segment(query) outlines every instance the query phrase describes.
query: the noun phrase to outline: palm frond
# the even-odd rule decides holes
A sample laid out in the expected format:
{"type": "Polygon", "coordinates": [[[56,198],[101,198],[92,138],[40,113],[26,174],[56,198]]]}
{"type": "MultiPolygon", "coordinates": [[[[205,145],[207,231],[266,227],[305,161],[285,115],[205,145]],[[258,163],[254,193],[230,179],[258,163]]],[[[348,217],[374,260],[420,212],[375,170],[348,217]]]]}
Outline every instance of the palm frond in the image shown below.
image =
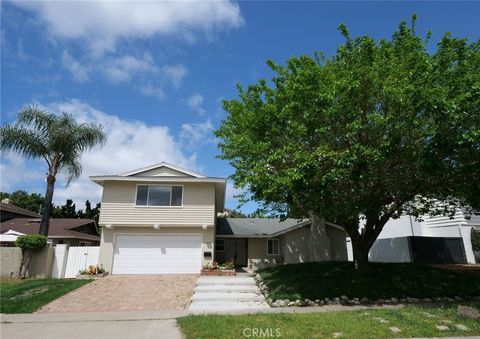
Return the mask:
{"type": "Polygon", "coordinates": [[[64,159],[61,163],[59,169],[66,174],[67,174],[67,181],[66,186],[67,186],[74,180],[81,176],[82,171],[82,167],[79,160],[80,156],[76,154],[72,156],[64,159]]]}
{"type": "Polygon", "coordinates": [[[46,137],[43,133],[17,125],[5,125],[0,128],[0,148],[3,150],[12,150],[26,156],[31,158],[44,157],[49,154],[46,137]]]}
{"type": "Polygon", "coordinates": [[[97,145],[103,145],[106,141],[106,136],[101,125],[90,123],[83,123],[78,126],[75,130],[76,150],[81,152],[87,150],[91,149],[97,145]]]}
{"type": "Polygon", "coordinates": [[[34,129],[42,132],[47,133],[51,125],[56,119],[55,115],[45,110],[40,109],[37,105],[28,105],[19,112],[17,120],[18,124],[23,125],[31,125],[34,129]]]}

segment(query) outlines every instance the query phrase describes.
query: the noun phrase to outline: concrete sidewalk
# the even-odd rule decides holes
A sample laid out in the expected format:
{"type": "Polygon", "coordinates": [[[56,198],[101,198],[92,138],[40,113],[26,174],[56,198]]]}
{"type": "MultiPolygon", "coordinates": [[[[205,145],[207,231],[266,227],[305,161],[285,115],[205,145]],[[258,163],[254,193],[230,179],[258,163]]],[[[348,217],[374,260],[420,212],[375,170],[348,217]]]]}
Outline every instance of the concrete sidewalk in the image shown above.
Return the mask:
{"type": "Polygon", "coordinates": [[[99,312],[77,313],[43,313],[21,314],[1,314],[0,334],[2,339],[44,339],[65,338],[74,339],[95,338],[104,339],[157,338],[166,338],[179,339],[183,337],[177,325],[175,318],[186,315],[188,311],[163,311],[161,312],[99,312]]]}

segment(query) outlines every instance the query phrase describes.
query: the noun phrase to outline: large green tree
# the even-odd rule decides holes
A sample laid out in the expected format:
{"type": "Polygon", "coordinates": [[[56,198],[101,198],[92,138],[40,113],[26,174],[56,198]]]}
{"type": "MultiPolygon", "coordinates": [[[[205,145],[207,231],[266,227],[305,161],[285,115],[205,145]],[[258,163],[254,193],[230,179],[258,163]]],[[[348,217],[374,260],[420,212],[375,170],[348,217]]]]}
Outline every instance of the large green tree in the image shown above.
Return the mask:
{"type": "Polygon", "coordinates": [[[67,184],[80,176],[82,170],[80,159],[82,153],[96,146],[105,142],[106,138],[101,126],[93,123],[79,123],[68,112],[57,115],[41,109],[35,106],[27,106],[18,113],[17,123],[10,125],[3,125],[0,129],[0,149],[5,150],[12,150],[31,158],[39,158],[45,160],[48,168],[46,176],[47,184],[39,233],[48,236],[49,221],[51,213],[55,182],[58,172],[64,172],[67,176],[67,184]]]}
{"type": "Polygon", "coordinates": [[[74,203],[72,199],[67,199],[64,205],[55,206],[52,210],[51,215],[56,218],[82,218],[83,216],[83,211],[81,210],[77,212],[75,203],[74,203]]]}
{"type": "Polygon", "coordinates": [[[5,192],[0,192],[0,198],[3,199],[7,198],[15,205],[37,213],[41,213],[41,209],[43,205],[44,198],[40,194],[36,193],[29,193],[23,190],[17,190],[11,193],[5,192]]]}
{"type": "Polygon", "coordinates": [[[341,223],[351,237],[356,267],[362,270],[368,268],[368,252],[387,221],[404,213],[420,216],[424,214],[450,214],[457,206],[480,208],[480,43],[451,37],[448,33],[444,34],[432,52],[427,50],[429,35],[422,37],[415,33],[415,15],[410,24],[401,22],[391,38],[377,41],[367,36],[351,37],[343,24],[339,28],[346,40],[330,58],[322,55],[291,57],[284,66],[267,61],[274,74],[270,83],[262,79],[246,88],[238,87],[239,98],[224,101],[224,108],[229,114],[215,133],[220,139],[221,158],[229,160],[235,171],[232,177],[236,186],[248,188],[253,199],[274,207],[275,211],[290,216],[305,217],[313,214],[341,223]]]}

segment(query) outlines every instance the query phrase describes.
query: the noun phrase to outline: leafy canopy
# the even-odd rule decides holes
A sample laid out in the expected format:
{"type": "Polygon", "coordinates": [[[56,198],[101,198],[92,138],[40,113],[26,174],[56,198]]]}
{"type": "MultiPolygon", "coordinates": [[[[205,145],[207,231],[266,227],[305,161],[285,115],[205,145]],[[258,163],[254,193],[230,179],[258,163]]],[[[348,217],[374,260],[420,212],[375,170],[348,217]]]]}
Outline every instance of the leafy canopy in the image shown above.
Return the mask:
{"type": "Polygon", "coordinates": [[[368,36],[351,37],[343,24],[339,28],[346,40],[332,57],[327,58],[320,53],[289,58],[284,66],[267,61],[275,75],[269,83],[263,79],[245,88],[238,85],[239,98],[223,101],[224,108],[229,114],[215,133],[222,140],[220,144],[221,158],[229,160],[235,171],[232,177],[236,186],[248,188],[254,200],[263,201],[277,212],[304,217],[311,211],[357,229],[359,215],[363,215],[373,224],[372,233],[377,235],[387,220],[406,211],[415,215],[426,213],[451,213],[453,207],[468,203],[478,209],[480,204],[480,42],[469,43],[466,39],[452,38],[449,33],[444,34],[433,53],[427,51],[429,36],[422,38],[415,33],[415,15],[410,25],[401,22],[391,38],[377,41],[368,36]],[[447,203],[438,205],[435,198],[447,203]]]}
{"type": "Polygon", "coordinates": [[[3,201],[3,199],[7,198],[15,205],[26,209],[35,212],[39,212],[43,204],[44,198],[40,194],[36,193],[29,193],[23,190],[17,190],[11,193],[5,192],[0,192],[0,197],[3,201]]]}
{"type": "Polygon", "coordinates": [[[15,245],[23,250],[29,250],[33,251],[42,249],[42,248],[46,247],[47,243],[47,239],[44,235],[36,234],[29,234],[27,235],[23,235],[18,237],[15,242],[15,245]]]}

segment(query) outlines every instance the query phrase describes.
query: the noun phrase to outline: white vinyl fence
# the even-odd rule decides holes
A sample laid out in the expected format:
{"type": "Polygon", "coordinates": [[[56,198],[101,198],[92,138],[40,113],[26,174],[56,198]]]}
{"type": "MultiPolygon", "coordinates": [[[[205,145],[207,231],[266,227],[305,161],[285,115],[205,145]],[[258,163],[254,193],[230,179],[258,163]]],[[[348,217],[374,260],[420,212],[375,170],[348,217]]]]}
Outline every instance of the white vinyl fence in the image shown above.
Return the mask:
{"type": "Polygon", "coordinates": [[[80,272],[78,271],[86,268],[90,265],[98,265],[99,250],[100,246],[84,246],[82,247],[69,247],[68,253],[68,257],[65,272],[65,278],[73,278],[80,272]]]}

